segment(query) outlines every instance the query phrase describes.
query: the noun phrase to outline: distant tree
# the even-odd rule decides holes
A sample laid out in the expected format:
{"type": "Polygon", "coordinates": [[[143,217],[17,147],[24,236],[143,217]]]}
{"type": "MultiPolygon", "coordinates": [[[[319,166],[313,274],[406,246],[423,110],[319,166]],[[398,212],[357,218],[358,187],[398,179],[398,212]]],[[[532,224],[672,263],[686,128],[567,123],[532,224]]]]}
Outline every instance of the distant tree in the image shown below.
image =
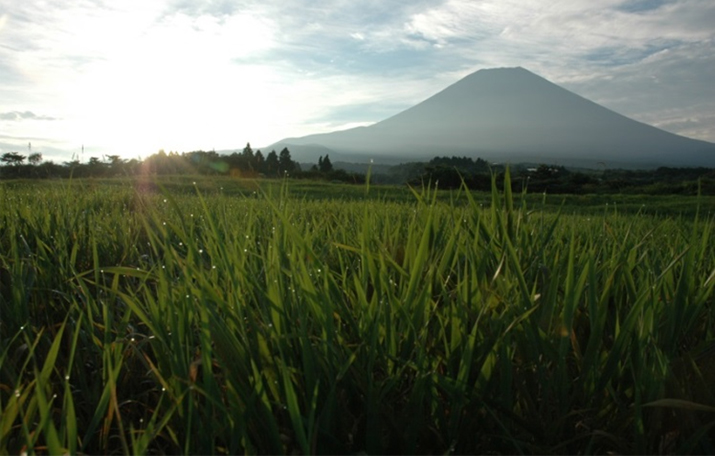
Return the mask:
{"type": "Polygon", "coordinates": [[[251,160],[254,158],[254,154],[249,142],[243,150],[243,156],[248,159],[251,160]]]}
{"type": "Polygon", "coordinates": [[[26,157],[16,152],[9,152],[4,154],[0,157],[0,161],[4,162],[5,164],[10,165],[17,166],[22,164],[26,157]]]}
{"type": "Polygon", "coordinates": [[[137,158],[133,158],[128,160],[128,161],[124,163],[124,168],[126,172],[130,175],[135,175],[139,173],[142,167],[143,162],[137,158]]]}
{"type": "Polygon", "coordinates": [[[87,169],[90,176],[94,177],[98,177],[103,175],[107,165],[100,160],[99,158],[95,157],[90,157],[90,158],[87,164],[87,169]]]}
{"type": "Polygon", "coordinates": [[[318,166],[319,171],[323,173],[328,173],[333,171],[333,166],[329,158],[329,155],[326,154],[325,158],[320,157],[319,159],[318,166]]]}
{"type": "Polygon", "coordinates": [[[35,166],[39,165],[42,161],[43,157],[41,153],[33,153],[28,156],[28,161],[31,165],[35,166]]]}
{"type": "Polygon", "coordinates": [[[37,171],[36,176],[45,178],[52,177],[65,177],[69,175],[69,171],[67,167],[57,164],[50,160],[51,161],[44,161],[38,165],[36,171],[37,171]]]}
{"type": "Polygon", "coordinates": [[[561,168],[545,164],[540,164],[534,172],[534,177],[538,179],[549,179],[559,176],[557,175],[564,170],[561,168]]]}
{"type": "Polygon", "coordinates": [[[472,173],[489,172],[489,167],[487,162],[480,158],[474,160],[468,157],[460,157],[454,156],[450,157],[445,156],[441,157],[436,157],[429,161],[429,165],[436,166],[445,166],[456,169],[463,174],[472,173]]]}
{"type": "Polygon", "coordinates": [[[118,167],[122,165],[125,161],[118,155],[108,155],[107,158],[109,161],[110,166],[114,167],[118,167]]]}
{"type": "Polygon", "coordinates": [[[279,159],[277,153],[273,149],[267,156],[265,162],[265,170],[266,174],[271,175],[276,175],[279,170],[279,159]]]}
{"type": "Polygon", "coordinates": [[[254,155],[255,169],[258,172],[264,172],[265,170],[265,159],[261,151],[257,150],[254,155]]]}
{"type": "Polygon", "coordinates": [[[160,149],[158,152],[147,157],[143,162],[146,171],[151,174],[174,174],[177,170],[179,160],[188,161],[190,164],[192,159],[199,160],[200,156],[188,155],[193,153],[193,152],[181,157],[179,157],[171,153],[168,156],[164,149],[160,149]]]}
{"type": "Polygon", "coordinates": [[[243,164],[243,156],[237,152],[234,152],[231,154],[224,158],[232,170],[240,170],[244,169],[243,164]]]}
{"type": "Polygon", "coordinates": [[[112,174],[116,175],[121,173],[123,171],[125,162],[119,155],[108,155],[107,158],[109,160],[109,164],[112,174]]]}
{"type": "Polygon", "coordinates": [[[289,173],[293,173],[296,169],[296,164],[292,161],[290,153],[288,149],[284,147],[279,156],[279,170],[280,174],[289,173]]]}

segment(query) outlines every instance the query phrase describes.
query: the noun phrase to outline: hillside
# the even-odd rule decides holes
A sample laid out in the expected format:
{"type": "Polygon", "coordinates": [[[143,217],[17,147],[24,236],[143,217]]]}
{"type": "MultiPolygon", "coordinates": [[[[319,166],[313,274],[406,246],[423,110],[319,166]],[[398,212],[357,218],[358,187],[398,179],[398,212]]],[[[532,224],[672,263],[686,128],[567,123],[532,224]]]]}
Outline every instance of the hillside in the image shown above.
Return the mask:
{"type": "Polygon", "coordinates": [[[422,102],[394,116],[370,126],[296,138],[287,138],[265,148],[278,150],[287,146],[298,160],[310,160],[329,151],[332,157],[356,161],[373,159],[377,162],[407,161],[430,158],[437,155],[463,155],[474,158],[479,157],[495,162],[518,162],[551,163],[569,166],[651,168],[662,166],[715,166],[715,144],[679,136],[626,117],[575,94],[523,68],[502,68],[477,71],[422,102]]]}

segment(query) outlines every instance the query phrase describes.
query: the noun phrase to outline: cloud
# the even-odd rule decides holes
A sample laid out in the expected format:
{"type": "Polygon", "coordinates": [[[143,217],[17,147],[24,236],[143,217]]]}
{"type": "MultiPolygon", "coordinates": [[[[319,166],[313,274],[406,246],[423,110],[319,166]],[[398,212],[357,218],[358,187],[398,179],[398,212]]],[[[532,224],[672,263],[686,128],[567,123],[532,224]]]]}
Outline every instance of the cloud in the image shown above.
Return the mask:
{"type": "Polygon", "coordinates": [[[0,34],[0,96],[7,111],[0,116],[7,134],[51,137],[68,144],[104,144],[108,152],[134,156],[163,149],[230,148],[248,142],[259,144],[324,131],[335,126],[378,122],[429,97],[480,67],[522,66],[618,112],[681,133],[715,141],[711,115],[715,93],[710,80],[715,71],[715,4],[710,0],[573,0],[555,3],[538,0],[364,0],[244,0],[162,1],[126,0],[120,3],[73,0],[57,3],[26,0],[8,7],[0,34]],[[28,122],[53,118],[32,114],[41,112],[58,113],[57,122],[28,122]]]}
{"type": "Polygon", "coordinates": [[[416,36],[440,47],[422,50],[457,78],[464,76],[479,68],[507,66],[523,66],[551,80],[622,113],[643,121],[662,126],[676,133],[692,135],[715,142],[715,130],[710,122],[715,91],[711,81],[715,66],[715,2],[700,0],[626,2],[613,0],[595,3],[583,0],[576,0],[558,6],[539,1],[489,0],[474,2],[466,0],[448,0],[409,16],[400,30],[401,37],[391,37],[392,41],[410,48],[410,38],[416,36]],[[667,111],[674,108],[682,115],[683,122],[671,120],[667,111]]]}
{"type": "Polygon", "coordinates": [[[563,86],[618,112],[641,121],[678,134],[715,142],[713,102],[715,98],[715,87],[712,83],[712,76],[715,72],[715,61],[712,42],[678,44],[654,53],[640,60],[614,67],[594,67],[588,77],[562,81],[563,86]]]}
{"type": "Polygon", "coordinates": [[[53,121],[58,119],[48,116],[41,115],[37,115],[30,111],[25,111],[23,112],[17,111],[8,112],[0,113],[0,120],[11,121],[35,120],[44,121],[53,121]]]}

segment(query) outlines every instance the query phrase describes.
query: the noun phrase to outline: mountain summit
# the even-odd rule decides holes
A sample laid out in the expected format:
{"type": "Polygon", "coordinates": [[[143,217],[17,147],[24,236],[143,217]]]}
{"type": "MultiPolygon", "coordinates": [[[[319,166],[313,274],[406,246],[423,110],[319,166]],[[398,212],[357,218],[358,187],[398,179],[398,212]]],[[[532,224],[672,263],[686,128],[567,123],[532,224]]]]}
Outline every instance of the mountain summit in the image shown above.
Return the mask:
{"type": "Polygon", "coordinates": [[[715,144],[679,136],[628,118],[562,88],[523,68],[501,68],[477,71],[422,102],[394,116],[370,126],[283,140],[270,147],[288,147],[298,159],[315,161],[317,157],[310,157],[313,148],[331,152],[354,161],[416,160],[445,155],[478,157],[497,162],[518,162],[551,163],[589,167],[601,166],[650,168],[660,166],[715,166],[715,144]]]}

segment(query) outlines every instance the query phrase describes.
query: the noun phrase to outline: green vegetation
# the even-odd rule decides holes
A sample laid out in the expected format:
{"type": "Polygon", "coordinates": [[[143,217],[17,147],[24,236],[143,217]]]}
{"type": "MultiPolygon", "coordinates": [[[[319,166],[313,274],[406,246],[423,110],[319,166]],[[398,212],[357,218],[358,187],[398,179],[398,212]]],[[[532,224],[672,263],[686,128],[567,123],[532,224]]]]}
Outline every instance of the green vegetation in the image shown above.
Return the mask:
{"type": "MultiPolygon", "coordinates": [[[[291,178],[363,184],[369,172],[373,183],[384,184],[438,185],[440,189],[459,189],[464,185],[475,191],[491,191],[493,173],[499,175],[498,186],[501,190],[506,166],[466,157],[436,157],[427,162],[411,162],[393,166],[379,165],[364,163],[341,163],[334,165],[328,155],[319,157],[317,164],[304,164],[305,169],[291,157],[290,151],[284,147],[278,155],[274,149],[264,157],[260,150],[254,151],[248,143],[242,151],[223,156],[214,151],[197,151],[182,153],[160,151],[142,160],[124,160],[120,156],[90,157],[85,164],[75,159],[60,166],[51,161],[43,162],[42,153],[33,153],[27,157],[14,151],[0,155],[0,178],[8,180],[34,178],[109,178],[146,176],[206,175],[248,179],[265,178],[291,178]]],[[[707,168],[672,168],[662,167],[654,170],[590,169],[568,169],[562,166],[517,164],[511,166],[511,183],[513,193],[528,188],[531,193],[570,194],[586,194],[715,195],[715,170],[707,168]]]]}
{"type": "Polygon", "coordinates": [[[272,453],[713,453],[715,421],[715,254],[711,198],[603,196],[589,207],[587,198],[513,194],[508,172],[501,192],[493,181],[490,193],[316,183],[179,176],[153,180],[5,181],[0,189],[0,453],[178,453],[201,454],[272,453]]]}
{"type": "MultiPolygon", "coordinates": [[[[533,192],[547,192],[553,194],[662,194],[693,195],[702,194],[715,195],[715,170],[708,168],[673,168],[663,167],[652,170],[592,169],[570,169],[565,167],[544,164],[534,165],[519,164],[511,167],[513,192],[526,188],[533,192]]],[[[436,157],[426,163],[410,163],[393,167],[389,173],[376,176],[380,182],[395,182],[402,181],[417,184],[429,182],[439,182],[441,188],[460,188],[463,182],[472,190],[490,191],[491,185],[491,174],[498,171],[503,177],[504,165],[490,165],[483,160],[464,157],[436,157]]]]}
{"type": "Polygon", "coordinates": [[[260,150],[254,151],[248,143],[242,151],[226,155],[222,155],[214,151],[195,151],[183,153],[159,151],[142,160],[136,159],[126,160],[117,155],[111,155],[100,158],[91,156],[85,164],[74,157],[71,161],[60,165],[51,161],[43,162],[42,154],[36,153],[25,156],[16,152],[9,152],[0,156],[0,178],[8,180],[22,179],[75,178],[110,178],[147,176],[205,175],[237,177],[251,179],[260,178],[276,178],[297,177],[307,179],[335,180],[356,183],[365,183],[365,175],[334,169],[328,156],[318,158],[318,165],[313,165],[309,171],[302,171],[300,164],[293,160],[289,149],[283,148],[278,154],[274,149],[265,156],[260,150]],[[27,157],[28,164],[22,164],[27,157]]]}

